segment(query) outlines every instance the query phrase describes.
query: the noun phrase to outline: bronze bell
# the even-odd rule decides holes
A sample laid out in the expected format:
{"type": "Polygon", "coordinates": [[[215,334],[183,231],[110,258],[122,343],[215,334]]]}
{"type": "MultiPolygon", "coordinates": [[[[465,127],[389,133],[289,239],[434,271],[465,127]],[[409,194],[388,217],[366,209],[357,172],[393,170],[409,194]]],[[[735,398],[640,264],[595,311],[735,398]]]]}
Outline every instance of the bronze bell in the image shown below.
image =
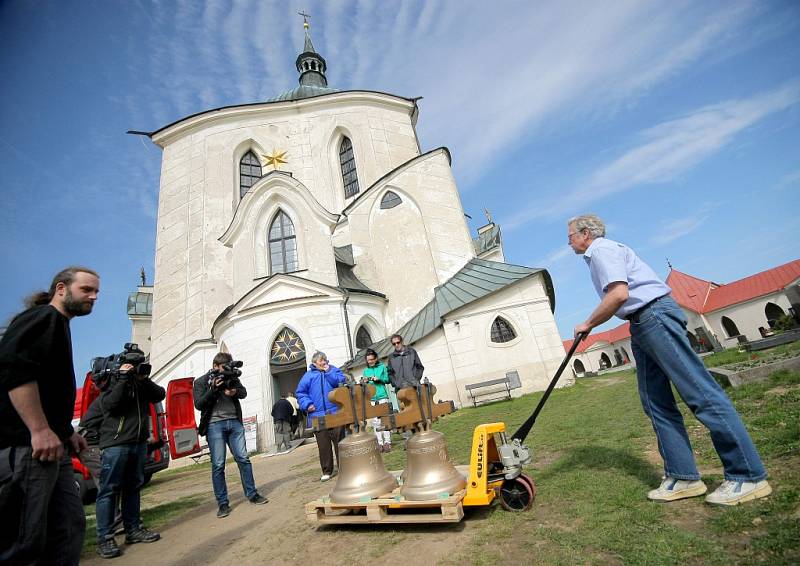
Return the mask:
{"type": "Polygon", "coordinates": [[[449,461],[444,435],[437,431],[425,430],[414,434],[407,443],[407,464],[403,474],[404,482],[399,492],[407,499],[413,501],[419,501],[436,499],[442,494],[454,494],[466,487],[466,479],[449,461]]]}
{"type": "Polygon", "coordinates": [[[378,449],[377,439],[374,434],[363,431],[346,437],[339,444],[339,474],[335,488],[330,494],[330,500],[335,503],[356,503],[387,494],[396,488],[398,484],[396,478],[385,469],[381,454],[378,449]]]}

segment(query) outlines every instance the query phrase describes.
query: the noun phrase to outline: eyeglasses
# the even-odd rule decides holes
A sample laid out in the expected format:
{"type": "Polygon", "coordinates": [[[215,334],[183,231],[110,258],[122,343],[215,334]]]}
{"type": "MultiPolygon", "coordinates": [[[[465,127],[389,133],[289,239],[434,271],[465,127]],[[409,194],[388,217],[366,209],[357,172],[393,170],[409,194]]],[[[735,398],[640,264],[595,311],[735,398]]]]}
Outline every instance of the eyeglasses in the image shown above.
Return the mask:
{"type": "Polygon", "coordinates": [[[579,231],[568,233],[568,244],[571,243],[572,236],[582,233],[582,230],[581,230],[579,231]]]}
{"type": "Polygon", "coordinates": [[[401,344],[403,342],[398,341],[394,341],[390,343],[392,343],[392,345],[396,346],[401,344]]]}

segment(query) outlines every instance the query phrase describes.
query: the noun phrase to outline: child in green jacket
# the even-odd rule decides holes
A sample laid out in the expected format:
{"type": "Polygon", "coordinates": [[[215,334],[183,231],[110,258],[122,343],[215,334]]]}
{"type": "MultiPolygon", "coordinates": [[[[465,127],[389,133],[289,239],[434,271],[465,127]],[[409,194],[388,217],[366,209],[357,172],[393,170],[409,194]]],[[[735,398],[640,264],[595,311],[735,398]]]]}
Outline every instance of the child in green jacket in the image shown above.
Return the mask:
{"type": "MultiPolygon", "coordinates": [[[[364,371],[362,379],[375,386],[376,392],[371,401],[372,405],[385,404],[390,404],[388,389],[390,382],[386,366],[378,360],[377,352],[369,348],[366,353],[366,358],[367,366],[364,371]]],[[[379,417],[374,417],[371,422],[379,445],[380,452],[391,452],[391,431],[383,430],[382,422],[379,417]]]]}

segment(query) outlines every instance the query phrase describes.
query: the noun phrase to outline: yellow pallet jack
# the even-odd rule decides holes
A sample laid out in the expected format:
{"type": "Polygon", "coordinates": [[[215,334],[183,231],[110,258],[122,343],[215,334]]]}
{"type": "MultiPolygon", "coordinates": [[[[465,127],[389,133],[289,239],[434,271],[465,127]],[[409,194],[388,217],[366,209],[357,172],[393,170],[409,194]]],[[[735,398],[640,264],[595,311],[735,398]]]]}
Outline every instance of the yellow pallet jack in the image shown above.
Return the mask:
{"type": "Polygon", "coordinates": [[[581,340],[587,335],[582,333],[577,336],[533,413],[508,440],[505,423],[499,422],[478,425],[474,428],[466,492],[462,502],[463,506],[484,506],[490,504],[498,496],[504,509],[515,512],[527,511],[531,507],[536,495],[534,480],[529,476],[522,473],[522,468],[532,461],[530,450],[523,443],[581,340]]]}

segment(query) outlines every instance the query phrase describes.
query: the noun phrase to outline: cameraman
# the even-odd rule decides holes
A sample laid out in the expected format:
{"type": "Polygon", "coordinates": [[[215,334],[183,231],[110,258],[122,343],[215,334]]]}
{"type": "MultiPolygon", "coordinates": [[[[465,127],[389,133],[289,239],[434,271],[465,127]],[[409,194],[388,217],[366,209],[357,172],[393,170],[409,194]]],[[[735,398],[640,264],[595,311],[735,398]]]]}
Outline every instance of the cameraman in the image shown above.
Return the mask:
{"type": "MultiPolygon", "coordinates": [[[[104,419],[100,428],[100,442],[102,467],[96,509],[98,545],[97,552],[103,558],[113,558],[121,554],[114,538],[115,494],[121,494],[121,509],[126,534],[125,544],[154,542],[160,539],[160,535],[145,528],[140,517],[140,490],[144,482],[144,467],[149,433],[148,420],[150,416],[149,404],[165,400],[165,390],[149,380],[149,364],[123,363],[99,398],[104,419]]],[[[126,355],[118,356],[124,360],[131,357],[126,345],[126,355]]]]}
{"type": "Polygon", "coordinates": [[[268,500],[257,492],[251,465],[246,448],[240,400],[246,397],[247,391],[238,378],[241,372],[230,366],[233,360],[230,354],[220,352],[213,358],[213,369],[193,382],[194,407],[202,413],[198,430],[199,434],[207,437],[212,464],[212,483],[218,506],[217,518],[227,517],[231,513],[225,478],[226,444],[230,450],[238,466],[245,497],[254,505],[266,504],[268,500]]]}

